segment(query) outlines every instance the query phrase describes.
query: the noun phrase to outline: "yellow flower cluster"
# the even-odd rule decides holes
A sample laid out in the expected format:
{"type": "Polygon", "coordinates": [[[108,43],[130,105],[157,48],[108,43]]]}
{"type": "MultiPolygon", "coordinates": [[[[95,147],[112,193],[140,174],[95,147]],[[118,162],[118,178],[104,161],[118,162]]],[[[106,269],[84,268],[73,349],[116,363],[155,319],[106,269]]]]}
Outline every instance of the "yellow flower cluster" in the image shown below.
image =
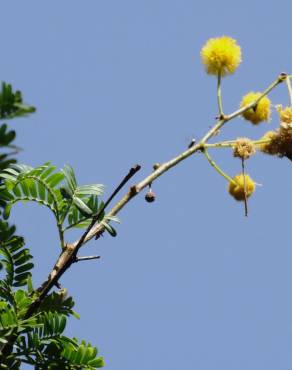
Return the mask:
{"type": "Polygon", "coordinates": [[[243,201],[251,195],[255,190],[255,182],[251,179],[249,175],[247,175],[239,174],[234,177],[232,182],[231,180],[229,183],[229,191],[230,195],[234,197],[237,201],[243,201]]]}
{"type": "MultiPolygon", "coordinates": [[[[256,125],[257,124],[263,121],[269,121],[271,113],[271,102],[269,98],[265,96],[257,103],[257,105],[256,106],[245,111],[242,115],[245,119],[251,122],[256,125]]],[[[259,92],[250,92],[242,98],[242,100],[240,104],[241,109],[242,108],[252,103],[258,99],[261,95],[261,93],[259,92]]]]}
{"type": "Polygon", "coordinates": [[[241,51],[240,47],[233,38],[226,36],[216,38],[212,38],[208,40],[201,50],[201,56],[202,62],[205,66],[206,72],[212,75],[218,75],[219,73],[223,76],[234,73],[241,61],[241,51]]]}

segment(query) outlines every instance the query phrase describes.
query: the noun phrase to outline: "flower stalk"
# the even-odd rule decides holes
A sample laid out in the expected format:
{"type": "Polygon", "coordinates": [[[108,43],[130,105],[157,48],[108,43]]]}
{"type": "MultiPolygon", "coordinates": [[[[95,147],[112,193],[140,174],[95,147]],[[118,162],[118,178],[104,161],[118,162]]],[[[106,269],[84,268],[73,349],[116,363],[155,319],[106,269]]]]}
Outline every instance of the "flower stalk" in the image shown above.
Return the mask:
{"type": "Polygon", "coordinates": [[[223,108],[222,100],[221,83],[222,79],[222,75],[221,71],[218,72],[217,81],[217,98],[219,113],[219,118],[220,118],[224,117],[223,108]]]}
{"type": "Polygon", "coordinates": [[[236,184],[234,180],[228,175],[221,170],[221,169],[211,157],[207,149],[205,148],[204,147],[203,153],[210,164],[217,172],[229,182],[236,184]]]}
{"type": "Polygon", "coordinates": [[[291,80],[291,76],[287,76],[286,81],[287,86],[289,94],[290,100],[290,104],[292,108],[292,91],[291,80]]]}

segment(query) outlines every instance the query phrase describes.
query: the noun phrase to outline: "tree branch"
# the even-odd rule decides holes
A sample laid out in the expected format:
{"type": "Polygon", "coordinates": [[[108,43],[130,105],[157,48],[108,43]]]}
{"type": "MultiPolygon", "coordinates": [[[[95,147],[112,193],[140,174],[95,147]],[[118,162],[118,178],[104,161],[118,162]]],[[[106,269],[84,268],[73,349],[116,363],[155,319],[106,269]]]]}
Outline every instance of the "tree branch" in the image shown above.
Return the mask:
{"type": "MultiPolygon", "coordinates": [[[[195,153],[204,149],[204,145],[230,120],[239,116],[247,110],[256,106],[260,100],[279,84],[287,79],[287,74],[283,73],[260,95],[258,99],[246,106],[237,110],[229,115],[224,115],[218,119],[214,125],[197,144],[192,145],[189,148],[172,159],[162,164],[148,176],[138,183],[130,188],[128,191],[105,216],[110,217],[115,215],[133,198],[142,190],[157,179],[166,172],[195,153]]],[[[37,289],[39,296],[29,308],[26,314],[26,318],[30,317],[38,308],[42,300],[63,274],[76,260],[77,253],[81,246],[86,243],[94,237],[101,235],[105,229],[104,225],[98,223],[100,212],[94,216],[90,225],[80,239],[71,244],[66,244],[50,274],[46,281],[37,289]]],[[[133,168],[113,193],[103,208],[102,212],[112,199],[122,187],[137,171],[133,168]]]]}
{"type": "Polygon", "coordinates": [[[99,219],[100,216],[104,211],[107,206],[111,201],[114,197],[131,178],[140,170],[141,166],[137,164],[129,170],[128,174],[125,176],[121,182],[113,192],[103,206],[99,210],[97,214],[93,216],[91,223],[78,241],[72,245],[73,244],[66,244],[62,250],[56,263],[52,270],[47,279],[37,290],[39,294],[37,299],[31,304],[26,313],[25,317],[28,318],[37,310],[43,299],[49,291],[53,286],[58,284],[58,280],[64,273],[73,263],[78,261],[77,253],[84,242],[87,236],[92,228],[99,219]]]}

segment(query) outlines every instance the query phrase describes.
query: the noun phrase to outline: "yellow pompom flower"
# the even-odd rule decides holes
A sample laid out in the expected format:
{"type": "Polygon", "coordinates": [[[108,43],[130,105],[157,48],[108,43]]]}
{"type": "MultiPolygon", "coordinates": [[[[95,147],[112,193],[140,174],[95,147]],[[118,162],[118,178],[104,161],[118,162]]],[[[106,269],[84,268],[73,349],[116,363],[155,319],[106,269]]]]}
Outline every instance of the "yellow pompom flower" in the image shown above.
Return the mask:
{"type": "MultiPolygon", "coordinates": [[[[265,96],[257,103],[257,105],[253,108],[251,108],[245,111],[242,115],[245,119],[251,122],[256,125],[257,124],[263,121],[269,121],[271,113],[271,102],[269,98],[265,96]]],[[[261,92],[250,92],[242,98],[242,100],[240,104],[241,109],[242,108],[250,104],[256,100],[261,96],[261,92]]]]}
{"type": "Polygon", "coordinates": [[[240,47],[233,38],[226,36],[221,37],[209,39],[203,47],[200,54],[207,73],[213,75],[218,75],[219,73],[223,76],[234,73],[237,68],[241,62],[241,51],[240,47]]]}
{"type": "Polygon", "coordinates": [[[229,182],[229,186],[228,190],[231,196],[232,196],[238,201],[243,201],[251,195],[255,190],[255,182],[251,179],[249,175],[238,174],[232,179],[234,180],[229,182]]]}

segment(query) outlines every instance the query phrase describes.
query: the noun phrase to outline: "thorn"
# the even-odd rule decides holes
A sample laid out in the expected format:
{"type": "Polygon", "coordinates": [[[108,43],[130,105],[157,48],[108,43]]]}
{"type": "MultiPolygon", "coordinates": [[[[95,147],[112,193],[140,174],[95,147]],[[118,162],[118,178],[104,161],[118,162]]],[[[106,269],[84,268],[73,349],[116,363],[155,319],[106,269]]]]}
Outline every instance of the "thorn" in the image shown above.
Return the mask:
{"type": "Polygon", "coordinates": [[[57,280],[54,285],[59,289],[62,289],[61,285],[57,280]]]}
{"type": "Polygon", "coordinates": [[[195,145],[196,141],[197,140],[193,138],[189,144],[188,147],[189,149],[195,145]]]}
{"type": "Polygon", "coordinates": [[[92,256],[88,256],[80,257],[76,257],[75,261],[74,262],[84,261],[87,260],[100,259],[100,256],[96,255],[92,256]]]}

